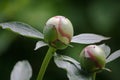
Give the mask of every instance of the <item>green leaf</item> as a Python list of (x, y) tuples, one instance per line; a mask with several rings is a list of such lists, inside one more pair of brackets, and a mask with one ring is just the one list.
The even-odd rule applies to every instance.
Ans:
[(106, 57), (110, 54), (111, 50), (109, 46), (105, 44), (102, 44), (98, 46), (101, 47), (105, 52), (106, 53)]
[(58, 67), (63, 69), (67, 71), (67, 76), (69, 79), (70, 80), (92, 80), (92, 76), (91, 76), (88, 74), (84, 74), (82, 70), (81, 71), (80, 63), (75, 60), (74, 59), (67, 56), (55, 54), (54, 57), (54, 61), (55, 63)]
[(80, 34), (76, 36), (73, 37), (71, 41), (72, 42), (74, 43), (87, 44), (97, 43), (103, 40), (107, 40), (111, 38), (107, 37), (106, 37), (99, 35), (90, 33), (86, 33), (84, 34)]
[(34, 51), (35, 50), (36, 50), (44, 46), (47, 46), (48, 44), (42, 41), (38, 41), (36, 44)]
[(32, 70), (31, 66), (29, 62), (25, 60), (21, 61), (20, 61), (16, 63), (11, 73), (10, 80), (30, 80), (30, 79), (32, 76)]
[(106, 63), (110, 62), (120, 57), (120, 50), (118, 50), (116, 51), (109, 56), (106, 61)]
[(0, 23), (0, 26), (4, 29), (8, 29), (12, 30), (12, 31), (17, 33), (23, 36), (31, 37), (36, 38), (43, 39), (43, 34), (34, 28), (27, 24), (20, 22), (9, 22), (5, 23)]

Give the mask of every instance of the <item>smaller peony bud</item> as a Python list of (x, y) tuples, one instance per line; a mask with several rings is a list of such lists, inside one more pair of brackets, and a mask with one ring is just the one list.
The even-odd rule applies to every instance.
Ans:
[(105, 52), (98, 46), (94, 45), (90, 45), (86, 47), (85, 47), (81, 53), (80, 56), (80, 62), (81, 66), (85, 71), (90, 72), (100, 71), (100, 70), (104, 69), (106, 61)]
[(46, 22), (46, 26), (44, 28), (43, 32), (45, 41), (48, 43), (49, 43), (49, 45), (56, 48), (57, 49), (65, 49), (69, 44), (73, 36), (73, 27), (71, 22), (66, 18), (62, 16), (56, 16), (51, 18)]

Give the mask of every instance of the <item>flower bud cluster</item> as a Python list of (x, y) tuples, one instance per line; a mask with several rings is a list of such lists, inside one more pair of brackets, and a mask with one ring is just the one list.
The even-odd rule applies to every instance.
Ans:
[(105, 53), (99, 46), (94, 45), (90, 45), (86, 47), (85, 47), (81, 53), (80, 54), (80, 61), (81, 67), (85, 70), (89, 72), (93, 72), (101, 70), (105, 67), (106, 60)]
[(71, 22), (66, 18), (62, 16), (57, 16), (50, 18), (46, 23), (46, 25), (43, 32), (44, 34), (44, 38), (47, 43), (49, 43), (49, 45), (56, 48), (57, 49), (65, 49), (69, 44), (73, 36), (73, 27)]

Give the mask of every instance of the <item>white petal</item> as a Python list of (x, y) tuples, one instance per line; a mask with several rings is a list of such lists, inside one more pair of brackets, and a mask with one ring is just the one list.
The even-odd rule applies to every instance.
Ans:
[(118, 50), (116, 51), (109, 56), (106, 61), (106, 63), (110, 62), (120, 57), (120, 50)]
[(9, 80), (30, 80), (30, 79), (32, 75), (32, 69), (28, 61), (24, 60), (22, 61), (20, 61), (16, 63), (11, 73), (11, 78), (10, 76), (11, 79)]
[(42, 41), (38, 41), (36, 44), (34, 51), (35, 50), (36, 50), (44, 46), (47, 46), (48, 44)]
[(10, 29), (12, 31), (24, 36), (35, 38), (43, 39), (43, 34), (31, 26), (25, 23), (19, 22), (10, 22), (6, 23), (0, 23), (0, 27), (2, 27), (4, 29)]
[(99, 35), (91, 33), (83, 33), (85, 34), (80, 34), (73, 37), (71, 41), (72, 42), (74, 43), (87, 44), (97, 43), (101, 41), (111, 39), (108, 37), (106, 37)]
[(109, 46), (105, 44), (102, 44), (98, 46), (100, 47), (105, 51), (106, 55), (107, 58), (109, 54), (110, 54), (111, 50)]

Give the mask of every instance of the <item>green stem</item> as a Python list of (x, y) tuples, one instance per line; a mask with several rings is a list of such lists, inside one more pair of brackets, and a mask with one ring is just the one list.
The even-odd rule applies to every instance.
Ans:
[(96, 76), (96, 72), (94, 72), (92, 76), (92, 80), (95, 80)]
[(47, 67), (49, 63), (49, 62), (51, 59), (56, 50), (55, 48), (51, 47), (49, 47), (48, 51), (43, 61), (38, 75), (37, 80), (42, 80), (45, 73)]

